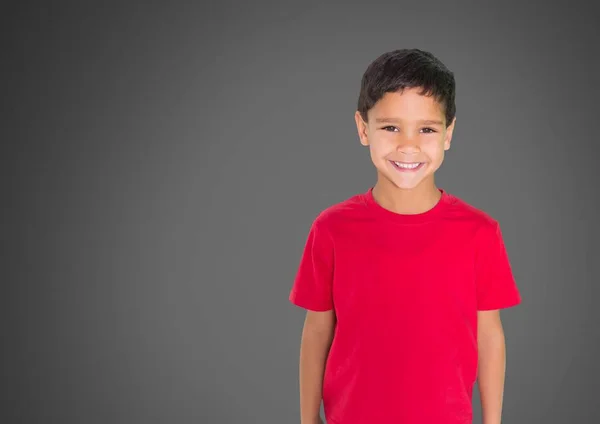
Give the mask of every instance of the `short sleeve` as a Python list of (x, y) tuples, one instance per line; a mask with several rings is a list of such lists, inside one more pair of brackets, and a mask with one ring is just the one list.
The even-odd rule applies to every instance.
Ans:
[(294, 304), (307, 310), (320, 311), (327, 311), (333, 309), (332, 285), (334, 260), (332, 239), (318, 217), (313, 223), (308, 234), (290, 295), (289, 300)]
[(507, 308), (518, 305), (521, 301), (521, 296), (514, 277), (499, 223), (494, 221), (492, 225), (486, 225), (479, 230), (476, 258), (476, 282), (477, 310), (490, 310)]

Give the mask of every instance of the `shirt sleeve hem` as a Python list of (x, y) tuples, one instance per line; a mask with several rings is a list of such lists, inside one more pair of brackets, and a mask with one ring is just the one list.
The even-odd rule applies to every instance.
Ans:
[(483, 303), (477, 305), (477, 311), (483, 311), (493, 310), (506, 309), (511, 308), (521, 304), (522, 300), (520, 296), (519, 297), (499, 302), (495, 302)]
[(307, 310), (318, 312), (324, 312), (332, 310), (334, 307), (330, 304), (324, 303), (320, 303), (312, 301), (306, 299), (302, 299), (297, 296), (293, 294), (289, 296), (289, 301), (294, 305)]

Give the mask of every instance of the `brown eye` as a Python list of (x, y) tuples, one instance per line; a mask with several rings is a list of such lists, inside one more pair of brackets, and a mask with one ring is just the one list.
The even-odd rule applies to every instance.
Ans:
[(434, 129), (430, 128), (424, 128), (424, 130), (428, 130), (430, 131), (425, 133), (435, 133), (436, 131)]
[(385, 130), (387, 131), (390, 131), (395, 132), (396, 128), (396, 127), (391, 126), (388, 126), (381, 128)]

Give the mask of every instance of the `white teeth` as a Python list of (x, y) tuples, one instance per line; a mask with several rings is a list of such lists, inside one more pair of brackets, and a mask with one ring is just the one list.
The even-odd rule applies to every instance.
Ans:
[(403, 164), (405, 163), (395, 162), (394, 160), (394, 162), (398, 167), (406, 169), (413, 169), (419, 166), (420, 164), (421, 163)]

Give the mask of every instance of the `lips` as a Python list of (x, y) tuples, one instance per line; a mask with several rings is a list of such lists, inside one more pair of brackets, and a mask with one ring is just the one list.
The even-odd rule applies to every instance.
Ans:
[(408, 162), (390, 161), (391, 165), (398, 170), (402, 172), (414, 172), (422, 168), (424, 164), (425, 163), (417, 162)]

